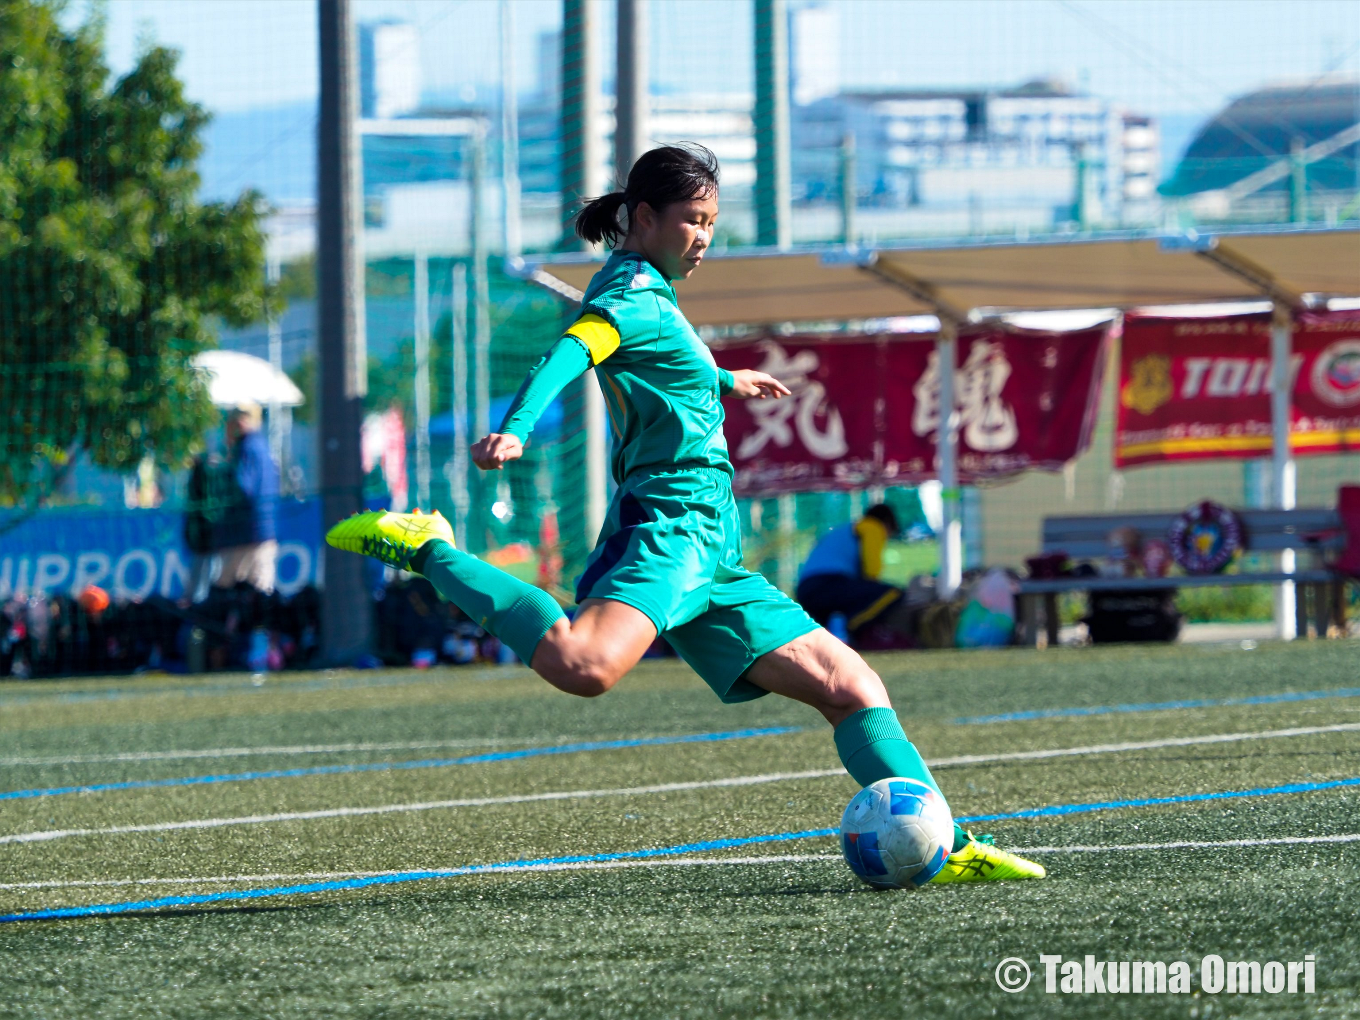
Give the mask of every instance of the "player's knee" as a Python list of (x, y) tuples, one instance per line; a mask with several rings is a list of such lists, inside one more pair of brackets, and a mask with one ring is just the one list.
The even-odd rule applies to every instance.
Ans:
[(841, 678), (841, 682), (834, 685), (830, 693), (831, 707), (848, 714), (867, 708), (888, 706), (890, 702), (881, 679), (867, 664), (861, 663), (859, 667)]
[(621, 675), (606, 664), (597, 662), (583, 662), (560, 659), (554, 662), (546, 663), (538, 671), (550, 684), (567, 693), (586, 698), (598, 697), (609, 691), (618, 681)]

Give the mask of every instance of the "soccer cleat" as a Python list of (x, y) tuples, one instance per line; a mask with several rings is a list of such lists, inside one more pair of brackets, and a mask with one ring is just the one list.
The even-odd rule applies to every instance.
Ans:
[(941, 871), (929, 881), (935, 884), (1041, 878), (1046, 876), (1046, 870), (1040, 865), (993, 846), (990, 834), (977, 838), (969, 831), (969, 841), (964, 847), (948, 856)]
[(438, 511), (427, 515), (417, 509), (409, 514), (378, 510), (355, 514), (333, 526), (326, 534), (327, 544), (342, 550), (372, 556), (392, 567), (408, 570), (413, 556), (425, 542), (438, 538), (453, 546), (454, 538), (451, 527)]

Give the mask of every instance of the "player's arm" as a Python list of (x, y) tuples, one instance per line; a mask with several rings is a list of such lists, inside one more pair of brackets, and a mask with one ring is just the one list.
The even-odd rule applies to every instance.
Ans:
[(522, 456), (524, 442), (543, 413), (564, 388), (592, 366), (606, 359), (619, 345), (619, 332), (606, 320), (596, 314), (587, 314), (578, 319), (531, 370), (512, 401), (499, 430), (478, 441), (472, 448), (472, 460), (482, 470), (498, 470), (504, 464)]
[(776, 378), (769, 374), (750, 369), (743, 369), (732, 372), (719, 368), (718, 373), (720, 395), (725, 396), (731, 395), (739, 398), (778, 399), (791, 394), (791, 390)]
[(877, 580), (882, 573), (884, 553), (888, 537), (888, 530), (885, 524), (875, 518), (865, 517), (854, 527), (859, 540), (861, 563), (861, 574), (865, 579)]

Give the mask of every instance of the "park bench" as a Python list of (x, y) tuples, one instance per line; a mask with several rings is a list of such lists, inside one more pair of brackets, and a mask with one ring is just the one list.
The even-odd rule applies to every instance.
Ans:
[[(1058, 644), (1058, 595), (1067, 592), (1162, 592), (1188, 587), (1274, 584), (1292, 580), (1296, 586), (1297, 634), (1323, 635), (1345, 631), (1344, 577), (1325, 566), (1324, 555), (1341, 551), (1348, 541), (1340, 514), (1330, 508), (1302, 508), (1291, 510), (1238, 510), (1243, 526), (1243, 551), (1249, 553), (1276, 553), (1289, 548), (1311, 555), (1307, 568), (1288, 574), (1275, 571), (1246, 571), (1202, 575), (1170, 574), (1164, 577), (1116, 577), (1088, 576), (1022, 580), (1019, 584), (1018, 618), (1021, 641), (1027, 644)], [(1042, 524), (1042, 550), (1045, 555), (1065, 553), (1071, 561), (1102, 560), (1110, 556), (1110, 533), (1125, 527), (1138, 533), (1141, 540), (1165, 539), (1180, 512), (1158, 512), (1046, 517)]]

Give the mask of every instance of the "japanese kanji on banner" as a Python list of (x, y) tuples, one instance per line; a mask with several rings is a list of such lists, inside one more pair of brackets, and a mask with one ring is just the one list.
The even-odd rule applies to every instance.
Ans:
[[(785, 400), (727, 400), (725, 430), (736, 475), (733, 488), (741, 495), (916, 483), (937, 477), (936, 447), (940, 418), (939, 363), (933, 336), (882, 335), (840, 338), (766, 337), (714, 349), (715, 360), (726, 369), (756, 368), (776, 376), (794, 392)], [(991, 327), (961, 333), (956, 347), (955, 398), (961, 482), (1004, 478), (1031, 469), (1057, 470), (1088, 447), (1098, 405), (1106, 328), (1055, 333)]]
[[(1124, 320), (1115, 447), (1116, 464), (1122, 467), (1163, 461), (1268, 457), (1272, 448), (1270, 384), (1270, 314), (1258, 314), (1205, 318), (1181, 318), (1130, 315)], [(1291, 446), (1296, 456), (1360, 450), (1360, 312), (1299, 313), (1292, 338), (1291, 379)]]

